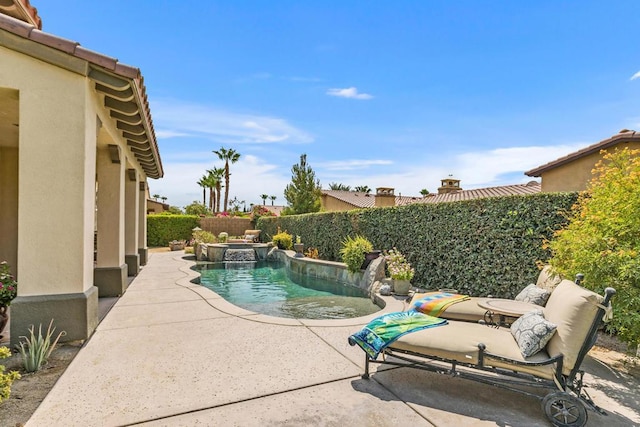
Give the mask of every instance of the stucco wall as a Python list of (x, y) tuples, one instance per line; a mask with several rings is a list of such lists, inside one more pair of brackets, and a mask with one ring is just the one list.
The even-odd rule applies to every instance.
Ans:
[(17, 253), (18, 231), (18, 148), (0, 147), (0, 261), (8, 261), (14, 275), (17, 273)]
[(324, 194), (321, 198), (322, 207), (326, 211), (347, 211), (357, 208), (351, 204), (342, 201), (333, 197), (328, 196)]
[[(571, 162), (548, 171), (542, 174), (541, 189), (544, 192), (556, 192), (579, 191), (585, 190), (588, 184), (593, 177), (592, 172), (597, 162), (602, 159), (601, 153), (593, 153), (593, 154), (577, 159)], [(606, 151), (613, 152), (615, 148), (622, 149), (626, 147), (630, 149), (640, 149), (640, 143), (634, 142), (626, 142), (610, 148)]]

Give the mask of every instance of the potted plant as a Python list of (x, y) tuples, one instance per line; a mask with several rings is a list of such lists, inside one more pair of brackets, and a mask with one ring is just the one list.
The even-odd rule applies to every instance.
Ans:
[(300, 257), (304, 257), (304, 253), (303, 252), (304, 248), (304, 244), (301, 242), (301, 238), (298, 234), (296, 237), (296, 241), (293, 246), (296, 252), (295, 257), (299, 258)]
[(6, 261), (0, 262), (0, 334), (1, 334), (9, 320), (9, 316), (7, 310), (11, 302), (17, 295), (17, 283), (14, 277), (10, 272), (10, 268)]
[(292, 235), (286, 232), (278, 231), (278, 233), (271, 238), (273, 242), (279, 249), (288, 250), (292, 249), (293, 245), (293, 239)]
[(385, 260), (387, 269), (393, 282), (394, 293), (398, 295), (407, 295), (411, 287), (410, 280), (414, 277), (415, 271), (402, 253), (395, 247), (394, 248), (384, 253)]
[(351, 272), (356, 272), (360, 270), (365, 260), (365, 254), (374, 250), (371, 242), (363, 236), (357, 234), (355, 237), (347, 236), (343, 242), (340, 252), (343, 262), (347, 265), (347, 269)]

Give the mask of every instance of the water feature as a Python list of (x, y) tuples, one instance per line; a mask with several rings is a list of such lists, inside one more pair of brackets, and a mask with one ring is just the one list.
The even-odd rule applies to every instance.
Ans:
[(193, 268), (201, 274), (200, 283), (233, 304), (251, 311), (278, 317), (314, 319), (334, 319), (358, 317), (377, 312), (381, 308), (371, 301), (366, 290), (336, 282), (298, 274), (286, 268), (284, 262), (273, 262), (257, 261), (255, 262), (233, 262), (196, 264)]
[(256, 261), (256, 256), (254, 249), (250, 248), (251, 249), (233, 249), (229, 248), (225, 250), (223, 260), (227, 262), (251, 262)]

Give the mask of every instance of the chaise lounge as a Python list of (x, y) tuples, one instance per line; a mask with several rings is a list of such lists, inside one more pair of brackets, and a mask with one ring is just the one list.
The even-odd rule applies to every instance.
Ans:
[[(522, 302), (521, 306), (530, 309), (542, 309), (553, 291), (561, 281), (561, 277), (551, 271), (551, 266), (547, 265), (540, 272), (535, 284), (531, 284), (523, 289), (514, 300)], [(473, 322), (486, 322), (491, 323), (494, 319), (487, 319), (487, 312), (486, 303), (492, 297), (469, 297), (465, 299), (448, 305), (441, 311), (434, 315), (446, 319)], [(413, 295), (410, 301), (413, 304), (435, 293), (427, 292), (425, 293), (417, 293)], [(458, 291), (450, 290), (441, 290), (445, 292), (455, 293)]]
[[(579, 368), (585, 356), (596, 340), (598, 328), (611, 314), (610, 300), (615, 293), (615, 289), (607, 288), (603, 297), (568, 280), (562, 280), (552, 293), (545, 307), (538, 311), (529, 312), (512, 324), (511, 328), (499, 327), (489, 327), (483, 324), (452, 320), (443, 320), (437, 325), (409, 333), (404, 331), (395, 338), (389, 339), (385, 345), (373, 354), (370, 349), (362, 344), (362, 339), (372, 342), (380, 339), (368, 326), (348, 338), (351, 345), (359, 344), (365, 352), (365, 371), (362, 378), (369, 379), (369, 364), (376, 363), (421, 369), (477, 381), (505, 388), (541, 399), (546, 416), (555, 426), (585, 426), (587, 419), (587, 408), (604, 413), (592, 400), (583, 388), (583, 371)], [(530, 387), (552, 390), (543, 397), (530, 391)], [(378, 354), (382, 354), (382, 360), (378, 360)]]

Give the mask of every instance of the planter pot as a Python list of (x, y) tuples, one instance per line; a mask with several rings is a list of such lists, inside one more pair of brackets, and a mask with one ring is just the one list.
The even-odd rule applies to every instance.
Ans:
[(365, 253), (365, 259), (361, 267), (361, 269), (366, 269), (367, 267), (371, 262), (372, 261), (380, 256), (381, 252), (380, 250), (376, 250), (369, 252)]
[(295, 257), (300, 258), (300, 257), (304, 257), (303, 250), (304, 252), (304, 244), (302, 243), (295, 243), (294, 246), (294, 248), (296, 252)]
[(169, 245), (171, 251), (183, 250), (185, 247), (185, 243), (183, 242), (179, 242), (173, 243), (175, 242), (170, 242)]
[(411, 285), (410, 280), (395, 280), (394, 278), (393, 283), (393, 289), (395, 294), (398, 295), (408, 295), (410, 288), (411, 290)]

